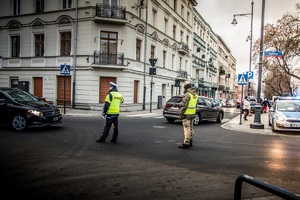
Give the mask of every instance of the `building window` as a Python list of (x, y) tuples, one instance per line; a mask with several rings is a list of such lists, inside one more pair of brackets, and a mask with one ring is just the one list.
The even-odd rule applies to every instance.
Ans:
[(15, 15), (19, 15), (20, 13), (20, 0), (13, 0), (12, 3), (12, 14)]
[(182, 4), (181, 9), (181, 16), (184, 17), (184, 6)]
[(177, 0), (174, 0), (174, 4), (173, 6), (175, 13), (177, 9)]
[(63, 9), (72, 8), (72, 0), (63, 0), (63, 2), (61, 3), (63, 3), (62, 7)]
[(180, 31), (180, 41), (183, 42), (183, 31)]
[(173, 25), (173, 39), (176, 39), (176, 27), (177, 26)]
[(101, 32), (100, 39), (101, 37), (100, 46), (100, 52), (102, 53), (113, 54), (117, 54), (117, 47), (118, 33), (114, 32), (110, 32), (102, 31)]
[(34, 35), (35, 39), (35, 56), (44, 56), (44, 34), (38, 34)]
[(38, 0), (34, 1), (37, 3), (35, 3), (36, 7), (36, 11), (34, 12), (39, 13), (43, 13), (44, 11), (44, 0)]
[(186, 39), (186, 43), (188, 46), (189, 42), (189, 36), (187, 34)]
[(171, 64), (172, 68), (173, 70), (174, 68), (175, 56), (176, 55), (172, 54), (172, 66)]
[(60, 54), (63, 55), (70, 55), (71, 53), (71, 32), (63, 32), (61, 33), (60, 34)]
[(14, 57), (19, 57), (20, 53), (20, 36), (11, 36), (11, 56)]
[(179, 68), (181, 71), (182, 67), (182, 57), (179, 57)]
[(187, 22), (190, 23), (190, 12), (187, 12)]
[(167, 34), (168, 28), (168, 19), (164, 18), (164, 24), (165, 30), (164, 28), (164, 33)]
[(155, 46), (151, 45), (151, 47), (150, 58), (154, 58), (155, 54)]
[(19, 80), (18, 78), (10, 78), (10, 87), (13, 88), (18, 88), (18, 84)]
[(167, 52), (165, 51), (163, 51), (163, 68), (167, 67), (166, 66), (166, 56)]
[(138, 39), (136, 39), (136, 59), (137, 61), (141, 61), (141, 45), (142, 41)]
[(152, 12), (152, 22), (154, 27), (156, 27), (156, 26), (157, 22), (156, 24), (157, 18), (157, 11), (153, 9)]

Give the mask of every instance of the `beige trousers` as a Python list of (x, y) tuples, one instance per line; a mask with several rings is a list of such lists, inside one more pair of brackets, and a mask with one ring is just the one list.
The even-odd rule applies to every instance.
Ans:
[(183, 119), (182, 122), (184, 133), (184, 142), (183, 144), (189, 145), (191, 139), (192, 140), (193, 140), (194, 134), (194, 129), (193, 120)]

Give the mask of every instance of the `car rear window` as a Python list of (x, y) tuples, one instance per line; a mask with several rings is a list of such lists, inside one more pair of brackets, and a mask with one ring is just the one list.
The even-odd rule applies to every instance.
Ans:
[(169, 100), (168, 101), (168, 102), (179, 103), (182, 101), (182, 97), (173, 97)]

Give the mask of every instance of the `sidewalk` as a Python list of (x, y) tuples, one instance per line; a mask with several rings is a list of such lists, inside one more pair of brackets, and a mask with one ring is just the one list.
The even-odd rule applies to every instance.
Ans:
[[(240, 115), (239, 115), (236, 117), (221, 125), (223, 126), (220, 127), (227, 129), (237, 131), (252, 133), (259, 134), (265, 134), (276, 135), (276, 134), (272, 132), (271, 126), (269, 126), (268, 117), (268, 113), (265, 113), (261, 114), (261, 124), (264, 124), (264, 129), (258, 129), (250, 128), (250, 124), (254, 123), (254, 120), (255, 114), (252, 114), (247, 117), (248, 120), (247, 121), (243, 120), (243, 116), (241, 120), (240, 122)], [(241, 121), (241, 125), (240, 123)]]

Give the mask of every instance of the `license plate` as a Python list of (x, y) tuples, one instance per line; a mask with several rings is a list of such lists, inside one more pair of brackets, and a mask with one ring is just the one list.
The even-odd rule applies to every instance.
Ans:
[(171, 110), (179, 110), (179, 108), (177, 107), (171, 107)]
[(291, 124), (291, 127), (300, 127), (300, 124)]
[(54, 121), (58, 121), (58, 117), (54, 117), (53, 120)]

